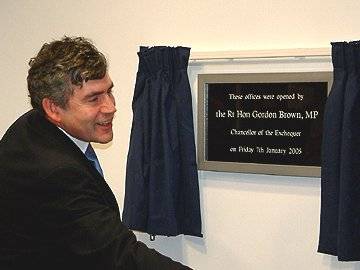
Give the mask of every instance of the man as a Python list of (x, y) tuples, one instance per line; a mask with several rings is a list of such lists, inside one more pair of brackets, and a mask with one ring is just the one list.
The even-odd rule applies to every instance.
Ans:
[[(105, 58), (87, 39), (66, 37), (61, 40), (44, 44), (36, 57), (31, 59), (27, 82), (33, 109), (22, 116), (7, 130), (0, 143), (0, 269), (85, 269), (190, 269), (146, 247), (136, 239), (133, 233), (122, 224), (117, 203), (113, 194), (104, 179), (95, 154), (89, 142), (108, 143), (113, 139), (112, 123), (116, 110), (114, 97), (112, 93), (113, 83), (107, 71), (107, 63)], [(91, 157), (87, 158), (89, 152)]]

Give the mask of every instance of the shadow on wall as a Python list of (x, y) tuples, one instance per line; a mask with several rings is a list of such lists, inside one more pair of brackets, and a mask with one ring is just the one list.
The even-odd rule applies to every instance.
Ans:
[[(155, 241), (150, 241), (149, 235), (145, 233), (136, 232), (137, 238), (140, 241), (144, 243), (149, 247), (154, 249), (162, 254), (167, 256), (177, 261), (179, 261), (185, 264), (188, 262), (187, 254), (186, 250), (190, 247), (191, 249), (195, 250), (200, 253), (206, 254), (206, 247), (204, 238), (189, 236), (180, 235), (175, 237), (156, 236)], [(167, 248), (171, 246), (171, 249)]]
[(360, 262), (339, 262), (335, 256), (325, 255), (323, 255), (323, 265), (327, 266), (329, 269), (334, 270), (360, 270)]
[(203, 192), (202, 188), (210, 187), (233, 190), (238, 190), (245, 191), (284, 194), (295, 194), (307, 196), (319, 196), (320, 188), (320, 178), (306, 177), (283, 176), (277, 175), (252, 174), (238, 173), (231, 173), (208, 171), (199, 171), (199, 181), (202, 189), (199, 191)]

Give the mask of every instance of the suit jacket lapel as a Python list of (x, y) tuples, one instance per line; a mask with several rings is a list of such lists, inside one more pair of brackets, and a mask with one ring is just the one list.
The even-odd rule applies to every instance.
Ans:
[(29, 113), (32, 113), (31, 121), (30, 125), (35, 129), (39, 136), (47, 136), (43, 139), (52, 140), (58, 145), (58, 149), (66, 153), (66, 155), (79, 161), (83, 165), (83, 169), (90, 173), (93, 178), (88, 180), (92, 181), (96, 181), (102, 196), (109, 205), (110, 206), (118, 211), (119, 211), (115, 196), (108, 185), (105, 180), (96, 169), (91, 162), (86, 157), (84, 154), (74, 142), (56, 126), (50, 122), (36, 110), (33, 110)]

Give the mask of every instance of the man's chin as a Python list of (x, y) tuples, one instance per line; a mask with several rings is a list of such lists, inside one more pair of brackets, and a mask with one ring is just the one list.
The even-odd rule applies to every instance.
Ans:
[(111, 132), (111, 135), (99, 137), (94, 139), (93, 142), (97, 143), (104, 144), (110, 143), (113, 139), (113, 135)]

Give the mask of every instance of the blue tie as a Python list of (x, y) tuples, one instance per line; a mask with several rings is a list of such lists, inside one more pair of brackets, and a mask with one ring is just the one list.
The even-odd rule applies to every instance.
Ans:
[(94, 166), (101, 175), (103, 176), (103, 172), (101, 168), (100, 164), (98, 160), (95, 152), (90, 143), (89, 144), (85, 152), (85, 156), (92, 162)]

